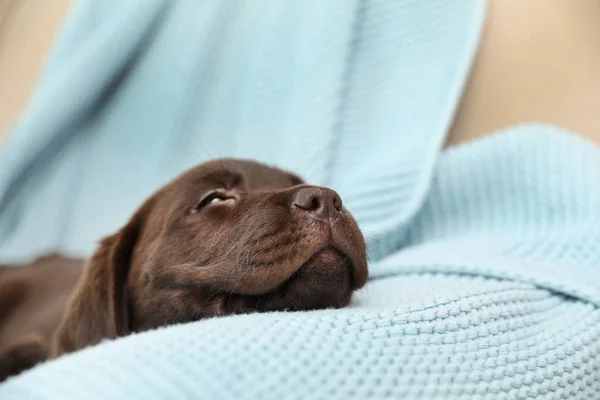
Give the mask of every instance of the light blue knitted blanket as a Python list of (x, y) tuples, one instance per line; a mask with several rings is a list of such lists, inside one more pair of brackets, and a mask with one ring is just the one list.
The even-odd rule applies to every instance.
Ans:
[(0, 386), (0, 399), (72, 398), (77, 399), (415, 399), (600, 399), (600, 148), (550, 126), (524, 125), (440, 153), (475, 52), (484, 16), (483, 2), (474, 0), (326, 1), (187, 1), (133, 0), (120, 2), (118, 9), (104, 1), (80, 0), (72, 13), (29, 109), (0, 156), (0, 261), (23, 261), (50, 249), (88, 256), (99, 237), (118, 228), (145, 196), (186, 167), (216, 156), (250, 157), (296, 171), (312, 183), (335, 187), (358, 220), (370, 246), (372, 279), (347, 309), (299, 313), (275, 313), (228, 317), (169, 327), (108, 342), (45, 364)]

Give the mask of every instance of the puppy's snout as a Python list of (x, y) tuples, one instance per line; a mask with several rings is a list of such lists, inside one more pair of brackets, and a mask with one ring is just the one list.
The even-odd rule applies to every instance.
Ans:
[(296, 208), (322, 218), (334, 218), (342, 209), (343, 205), (340, 196), (334, 191), (327, 188), (309, 186), (298, 189), (294, 196), (292, 205)]

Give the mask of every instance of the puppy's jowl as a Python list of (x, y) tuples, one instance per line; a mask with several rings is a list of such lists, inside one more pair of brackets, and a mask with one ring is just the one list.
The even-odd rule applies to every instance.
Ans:
[(45, 257), (27, 266), (0, 268), (0, 353), (0, 380), (28, 368), (45, 359), (74, 351), (101, 341), (165, 325), (230, 314), (284, 310), (296, 311), (346, 306), (353, 292), (364, 285), (368, 275), (364, 241), (356, 223), (334, 190), (307, 185), (295, 175), (251, 161), (235, 160), (217, 160), (193, 168), (159, 190), (143, 203), (121, 230), (103, 240), (83, 269), (83, 262), (58, 256)]

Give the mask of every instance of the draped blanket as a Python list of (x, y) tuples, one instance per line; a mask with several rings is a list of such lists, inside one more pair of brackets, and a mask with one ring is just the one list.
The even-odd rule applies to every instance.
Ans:
[(600, 379), (600, 148), (551, 126), (524, 124), (445, 151), (441, 151), (476, 50), (485, 14), (484, 1), (358, 0), (275, 2), (128, 0), (118, 4), (97, 0), (80, 0), (72, 10), (28, 110), (0, 155), (0, 261), (25, 261), (51, 249), (87, 257), (100, 237), (116, 230), (147, 195), (185, 168), (214, 157), (248, 157), (295, 171), (309, 182), (336, 188), (358, 221), (368, 241), (372, 279), (347, 309), (223, 317), (163, 328), (104, 343), (39, 366), (0, 385), (2, 400), (55, 398), (116, 399), (365, 399), (372, 398), (491, 399), (538, 398), (598, 399)]

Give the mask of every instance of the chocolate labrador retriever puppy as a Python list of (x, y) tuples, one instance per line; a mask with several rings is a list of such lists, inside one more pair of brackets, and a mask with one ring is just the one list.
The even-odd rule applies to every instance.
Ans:
[(84, 270), (82, 261), (53, 255), (42, 258), (27, 266), (0, 268), (0, 370), (0, 380), (31, 367), (41, 361), (74, 351), (99, 342), (166, 325), (231, 314), (288, 310), (292, 311), (342, 307), (348, 304), (353, 291), (366, 284), (368, 274), (364, 240), (358, 227), (337, 193), (327, 188), (306, 185), (295, 175), (251, 161), (224, 159), (206, 163), (189, 170), (147, 199), (120, 231), (103, 239)]

